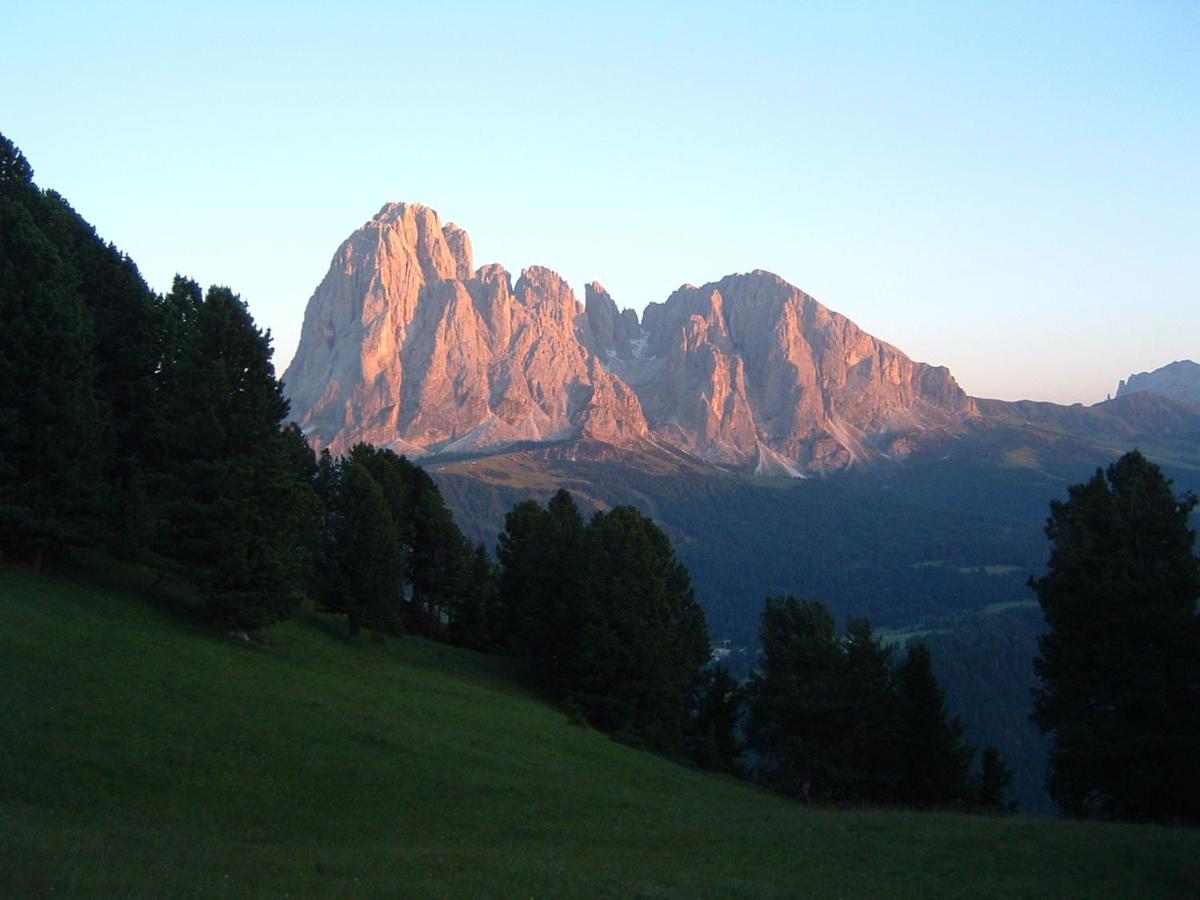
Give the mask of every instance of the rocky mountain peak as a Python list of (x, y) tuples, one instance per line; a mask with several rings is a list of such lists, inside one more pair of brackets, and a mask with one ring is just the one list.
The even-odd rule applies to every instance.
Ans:
[(627, 360), (634, 356), (634, 349), (641, 335), (641, 331), (636, 311), (629, 309), (619, 311), (614, 300), (597, 280), (585, 286), (585, 309), (590, 345), (595, 353), (604, 358), (616, 357)]
[(1149, 372), (1131, 374), (1128, 379), (1120, 381), (1116, 395), (1119, 398), (1140, 392), (1147, 391), (1187, 403), (1200, 404), (1200, 365), (1191, 360), (1186, 359), (1173, 362)]
[(468, 281), (474, 273), (472, 247), (468, 233), (453, 223), (449, 223), (441, 230), (456, 264), (456, 276), (459, 281)]
[(515, 285), (504, 267), (491, 263), (474, 272), (470, 237), (455, 224), (441, 225), (437, 211), (419, 204), (389, 203), (342, 244), (307, 307), (299, 348), (284, 376), (285, 388), (301, 426), (315, 443), (341, 452), (360, 439), (415, 455), (433, 452), (477, 452), (522, 441), (559, 441), (581, 436), (622, 441), (646, 431), (636, 397), (596, 364), (577, 333), (583, 326), (583, 310), (567, 282), (551, 269), (533, 265), (523, 270)]
[(341, 450), (361, 439), (413, 453), (482, 453), (523, 441), (561, 441), (584, 437), (619, 445), (646, 440), (683, 450), (710, 461), (773, 475), (818, 472), (908, 452), (934, 436), (952, 433), (978, 412), (947, 370), (914, 362), (771, 272), (757, 270), (701, 286), (683, 285), (663, 303), (649, 303), (643, 315), (620, 309), (597, 280), (585, 286), (583, 305), (562, 277), (544, 266), (527, 266), (514, 285), (508, 271), (494, 263), (474, 271), (470, 237), (455, 224), (441, 225), (437, 212), (419, 204), (388, 204), (343, 243), (308, 305), (299, 349), (283, 380), (295, 414), (314, 442)]

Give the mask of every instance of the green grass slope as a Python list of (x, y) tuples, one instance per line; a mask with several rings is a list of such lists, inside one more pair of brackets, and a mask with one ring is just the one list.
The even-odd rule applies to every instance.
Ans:
[(576, 724), (523, 689), (502, 661), (409, 638), (350, 645), (331, 621), (308, 612), (271, 632), (269, 648), (211, 633), (169, 603), (135, 591), (91, 587), (0, 569), (0, 896), (592, 896), (1180, 896), (1200, 885), (1200, 833), (1185, 830), (875, 811), (841, 812), (800, 807), (727, 778), (709, 776), (625, 747)]

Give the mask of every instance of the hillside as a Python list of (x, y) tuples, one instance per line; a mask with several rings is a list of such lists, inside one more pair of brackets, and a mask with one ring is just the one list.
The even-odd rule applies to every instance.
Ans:
[[(1162, 461), (1178, 492), (1200, 490), (1193, 411), (1145, 393), (1089, 408), (982, 401), (1018, 421), (977, 428), (946, 446), (937, 458), (915, 456), (896, 464), (867, 466), (822, 479), (752, 478), (706, 468), (690, 459), (647, 453), (617, 453), (597, 445), (527, 448), (482, 459), (435, 461), (429, 466), (455, 516), (472, 537), (493, 547), (506, 510), (531, 495), (546, 499), (560, 486), (570, 490), (585, 510), (630, 503), (649, 513), (667, 531), (691, 574), (713, 637), (748, 649), (729, 663), (742, 676), (753, 665), (764, 598), (781, 592), (822, 599), (840, 619), (867, 614), (878, 627), (914, 634), (975, 629), (983, 612), (1034, 601), (1025, 582), (1043, 571), (1050, 550), (1043, 531), (1051, 499), (1065, 499), (1067, 488), (1110, 462), (1120, 447), (1142, 446)], [(968, 739), (979, 746), (996, 745), (1016, 773), (1012, 794), (1028, 812), (1055, 811), (1043, 789), (1046, 741), (1030, 720), (1033, 657), (1043, 620), (1036, 609), (987, 619), (983, 631), (993, 643), (978, 643), (976, 634), (940, 639), (935, 658), (951, 697), (952, 710), (968, 723)], [(1165, 416), (1169, 421), (1156, 439), (1152, 428)], [(982, 651), (990, 665), (977, 666)]]
[(84, 586), (0, 569), (0, 719), (5, 727), (0, 773), (0, 895), (188, 895), (629, 896), (938, 895), (1179, 896), (1200, 879), (1200, 834), (1187, 830), (894, 812), (836, 812), (798, 806), (728, 779), (698, 773), (618, 744), (575, 724), (524, 689), (504, 661), (410, 638), (348, 644), (332, 620), (307, 612), (270, 632), (268, 648), (212, 633), (196, 623), (186, 599), (167, 600), (142, 591)]

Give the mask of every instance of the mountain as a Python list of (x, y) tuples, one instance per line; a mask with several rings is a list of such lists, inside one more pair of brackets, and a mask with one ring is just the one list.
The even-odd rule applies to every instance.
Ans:
[(1152, 371), (1133, 374), (1119, 383), (1116, 396), (1119, 398), (1141, 392), (1149, 392), (1180, 401), (1192, 404), (1200, 404), (1200, 365), (1190, 360), (1179, 360)]
[(469, 237), (454, 225), (441, 226), (436, 212), (420, 205), (390, 204), (343, 243), (307, 307), (299, 349), (284, 378), (294, 414), (316, 442), (342, 451), (360, 439), (418, 456), (434, 451), (453, 452), (478, 451), (522, 441), (552, 441), (583, 434), (628, 441), (646, 432), (636, 397), (589, 354), (575, 337), (578, 304), (566, 283), (547, 268), (531, 267), (513, 285), (510, 274), (496, 264), (473, 270)]
[[(586, 286), (582, 305), (558, 274), (530, 266), (515, 280), (498, 264), (475, 268), (468, 234), (422, 205), (389, 204), (343, 243), (307, 307), (299, 349), (284, 378), (293, 413), (314, 443), (340, 453), (362, 440), (424, 458), (466, 530), (490, 547), (511, 505), (567, 487), (590, 510), (633, 503), (664, 525), (696, 578), (697, 592), (721, 636), (752, 643), (764, 595), (799, 590), (826, 600), (839, 615), (869, 614), (879, 623), (898, 625), (996, 603), (1029, 601), (1023, 583), (1045, 563), (1044, 521), (1049, 501), (1133, 446), (1165, 464), (1181, 490), (1200, 486), (1200, 408), (1145, 390), (1091, 406), (968, 398), (946, 369), (917, 363), (771, 273), (756, 271), (698, 287), (686, 285), (639, 315), (622, 310), (598, 281)], [(791, 479), (837, 471), (839, 479)]]
[(526, 443), (592, 440), (614, 447), (662, 446), (713, 464), (766, 474), (803, 475), (840, 469), (854, 462), (899, 457), (962, 431), (979, 412), (946, 369), (913, 361), (773, 274), (759, 270), (698, 287), (684, 285), (663, 303), (650, 303), (641, 320), (633, 310), (622, 311), (598, 282), (587, 285), (583, 305), (560, 276), (544, 267), (527, 267), (516, 281), (499, 264), (473, 268), (470, 237), (454, 224), (441, 225), (437, 212), (418, 204), (389, 204), (343, 243), (308, 305), (297, 354), (283, 377), (293, 412), (312, 440), (340, 452), (361, 439), (416, 456), (491, 452)]

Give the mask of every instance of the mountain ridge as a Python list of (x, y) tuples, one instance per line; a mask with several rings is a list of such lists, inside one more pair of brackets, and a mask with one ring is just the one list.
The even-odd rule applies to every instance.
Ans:
[(648, 442), (669, 446), (714, 464), (763, 474), (799, 476), (836, 470), (855, 463), (901, 456), (964, 428), (979, 411), (946, 369), (917, 362), (772, 273), (756, 270), (699, 286), (683, 285), (664, 302), (649, 304), (642, 316), (618, 305), (598, 281), (586, 285), (582, 304), (562, 277), (546, 267), (528, 266), (516, 280), (498, 263), (474, 268), (469, 234), (422, 204), (389, 203), (342, 243), (307, 306), (300, 344), (283, 380), (296, 417), (313, 442), (341, 452), (361, 439), (416, 456), (495, 452), (520, 443), (591, 439), (622, 447)]
[(1172, 399), (1193, 404), (1200, 404), (1200, 364), (1188, 359), (1173, 362), (1151, 371), (1131, 374), (1128, 379), (1119, 381), (1116, 397), (1119, 398), (1141, 392), (1149, 392)]

